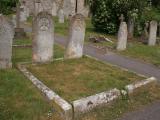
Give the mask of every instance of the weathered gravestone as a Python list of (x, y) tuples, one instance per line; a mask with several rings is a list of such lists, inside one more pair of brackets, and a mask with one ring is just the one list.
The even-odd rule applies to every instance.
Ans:
[(12, 66), (12, 60), (11, 62), (12, 53), (12, 43), (14, 35), (14, 31), (13, 24), (10, 24), (12, 23), (8, 21), (4, 16), (0, 15), (0, 69), (4, 69), (13, 67)]
[(33, 37), (33, 62), (40, 62), (38, 63), (51, 62), (53, 59), (53, 51), (54, 37), (53, 26), (54, 28), (53, 23), (52, 16), (46, 12), (42, 12), (40, 13), (35, 17), (33, 25), (34, 29), (32, 30), (34, 30)]
[(34, 16), (35, 16), (39, 13), (43, 11), (43, 9), (42, 4), (40, 0), (35, 0), (34, 5)]
[(157, 30), (157, 25), (158, 25), (157, 21), (151, 21), (150, 24), (149, 36), (148, 45), (150, 46), (154, 46), (156, 44)]
[(130, 18), (129, 18), (128, 23), (128, 38), (131, 39), (133, 38), (134, 30), (134, 19)]
[(75, 14), (77, 15), (74, 15), (70, 21), (69, 37), (68, 42), (66, 48), (65, 58), (67, 59), (72, 58), (78, 58), (82, 57), (83, 53), (83, 49), (85, 34), (85, 20), (84, 16), (80, 14)]
[(76, 0), (64, 0), (63, 6), (64, 10), (64, 13), (67, 19), (68, 18), (70, 14), (71, 15), (73, 16), (75, 14), (76, 4)]
[(21, 28), (20, 23), (20, 18), (21, 20), (20, 16), (21, 18), (20, 13), (20, 4), (17, 4), (16, 13), (16, 22), (15, 35), (14, 37), (17, 38), (17, 39), (26, 37), (26, 35), (23, 28)]
[(57, 16), (57, 3), (56, 5), (55, 1), (53, 1), (52, 8), (52, 16)]
[(120, 27), (118, 33), (118, 38), (117, 49), (118, 51), (125, 50), (126, 49), (127, 41), (127, 34), (128, 34), (127, 30), (127, 26), (126, 22), (121, 22)]
[(22, 5), (20, 7), (20, 22), (26, 22), (27, 20), (27, 16), (25, 11), (25, 7), (26, 6)]
[(16, 15), (12, 15), (12, 22), (14, 26), (15, 29), (16, 27)]
[(64, 13), (62, 9), (60, 9), (58, 15), (59, 19), (59, 23), (64, 23)]

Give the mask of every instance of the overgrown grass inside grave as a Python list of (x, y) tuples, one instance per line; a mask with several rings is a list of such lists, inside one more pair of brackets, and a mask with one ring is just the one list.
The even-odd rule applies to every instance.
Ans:
[(123, 89), (126, 84), (132, 83), (136, 81), (144, 79), (145, 78), (140, 77), (133, 73), (124, 71), (116, 67), (103, 63), (97, 61), (87, 57), (82, 57), (84, 58), (70, 60), (60, 61), (56, 61), (50, 64), (40, 65), (28, 65), (27, 67), (30, 71), (50, 88), (67, 100), (71, 102), (71, 101), (79, 99), (83, 97), (87, 97), (87, 96), (106, 91), (107, 90), (114, 88)]
[(78, 119), (76, 120), (116, 120), (120, 118), (124, 115), (130, 112), (137, 110), (143, 109), (146, 105), (150, 105), (154, 102), (160, 102), (160, 95), (159, 90), (160, 92), (160, 85), (156, 83), (152, 83), (154, 84), (151, 84), (136, 90), (136, 92), (134, 93), (129, 97), (125, 99), (124, 98), (120, 98), (117, 100), (113, 102), (114, 103), (110, 105), (105, 107), (96, 109), (91, 112), (86, 114), (82, 116)]

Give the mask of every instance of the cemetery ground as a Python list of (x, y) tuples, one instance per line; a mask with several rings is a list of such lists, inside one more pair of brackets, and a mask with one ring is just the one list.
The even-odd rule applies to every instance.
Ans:
[[(119, 54), (130, 57), (140, 60), (140, 61), (149, 63), (153, 64), (157, 66), (160, 66), (160, 60), (159, 62), (160, 56), (160, 45), (153, 46), (149, 46), (140, 42), (140, 38), (135, 38), (131, 40), (128, 40), (127, 49), (124, 51), (118, 52), (116, 51), (116, 47), (117, 37), (113, 35), (108, 35), (94, 31), (94, 28), (92, 24), (91, 25), (91, 21), (88, 17), (86, 20), (86, 29), (85, 44), (92, 44), (94, 46), (98, 46), (98, 47), (103, 49), (104, 48), (111, 50), (116, 53)], [(57, 35), (66, 36), (67, 36), (69, 23), (68, 22), (66, 19), (64, 24), (60, 23), (58, 23), (58, 20), (57, 16), (54, 20), (56, 24), (55, 25), (55, 32)], [(95, 43), (89, 40), (90, 37), (100, 37), (98, 36), (103, 36), (107, 38), (113, 42), (101, 41), (103, 42), (97, 42)]]
[[(40, 78), (44, 83), (54, 90), (60, 95), (65, 98), (69, 101), (79, 98), (105, 91), (110, 88), (115, 87), (122, 89), (124, 85), (137, 80), (141, 80), (144, 78), (138, 76), (133, 73), (128, 72), (120, 70), (119, 68), (113, 67), (107, 64), (96, 61), (86, 57), (84, 57), (81, 59), (70, 60), (64, 61), (56, 61), (50, 64), (40, 65), (29, 65), (29, 69), (35, 73), (36, 77)], [(60, 119), (53, 109), (51, 105), (39, 91), (16, 69), (16, 64), (20, 62), (27, 62), (31, 61), (31, 53), (32, 51), (30, 47), (23, 48), (15, 47), (13, 49), (13, 69), (4, 70), (0, 70), (1, 77), (0, 78), (0, 95), (2, 96), (0, 99), (0, 117), (4, 120), (12, 119), (21, 120), (26, 120), (30, 119), (35, 120), (58, 120)], [(160, 96), (159, 92), (160, 88), (158, 84), (152, 84), (137, 90), (135, 93), (130, 96), (124, 96), (115, 101), (110, 105), (103, 108), (98, 108), (88, 114), (81, 116), (80, 120), (112, 120), (121, 117), (124, 113), (129, 112), (135, 110), (159, 100)], [(64, 53), (63, 52), (64, 49), (62, 47), (55, 45), (55, 58), (62, 58)], [(22, 45), (26, 44), (31, 46), (31, 40), (26, 39), (22, 40), (18, 40), (14, 41), (14, 44)], [(73, 91), (70, 87), (77, 89), (82, 89), (82, 91)], [(59, 85), (64, 86), (58, 89)], [(70, 78), (68, 74), (72, 74)], [(78, 75), (79, 79), (75, 79)], [(72, 80), (77, 80), (76, 82)]]

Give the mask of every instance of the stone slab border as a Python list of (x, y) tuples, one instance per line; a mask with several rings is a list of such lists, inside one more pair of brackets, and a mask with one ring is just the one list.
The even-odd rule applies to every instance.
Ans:
[(98, 107), (108, 104), (119, 97), (120, 95), (121, 97), (121, 93), (120, 90), (119, 90), (115, 88), (116, 89), (114, 89), (104, 92), (91, 96), (77, 100), (76, 100), (72, 102), (74, 110), (74, 117), (76, 118), (81, 114), (86, 113), (97, 107)]
[[(59, 110), (57, 111), (60, 112), (62, 117), (63, 117), (64, 120), (72, 120), (73, 116), (73, 114), (72, 105), (70, 104), (66, 101), (53, 91), (44, 84), (34, 76), (33, 75), (32, 73), (28, 71), (24, 65), (24, 62), (23, 64), (21, 63), (17, 65), (18, 68), (24, 75), (25, 76), (41, 91), (51, 102), (52, 100), (52, 105)], [(27, 64), (26, 62), (25, 64)]]
[(126, 91), (130, 94), (134, 92), (134, 90), (146, 85), (151, 83), (154, 82), (158, 82), (158, 80), (154, 77), (152, 77), (141, 81), (139, 81), (135, 83), (125, 86)]
[[(80, 115), (88, 112), (98, 107), (100, 107), (104, 105), (109, 105), (107, 104), (111, 103), (118, 98), (123, 94), (126, 95), (127, 93), (130, 94), (134, 92), (134, 90), (151, 83), (153, 82), (157, 82), (158, 80), (154, 77), (148, 78), (144, 80), (136, 82), (132, 84), (128, 85), (125, 86), (125, 90), (119, 90), (116, 88), (97, 94), (83, 98), (74, 101), (73, 100), (71, 104), (62, 98), (52, 90), (49, 88), (39, 80), (30, 72), (27, 69), (24, 65), (32, 62), (25, 62), (23, 63), (19, 63), (18, 65), (18, 69), (34, 84), (48, 99), (52, 102), (54, 107), (56, 108), (63, 118), (65, 120), (73, 120), (79, 116)], [(115, 65), (109, 64), (112, 66), (114, 66), (126, 71), (130, 71), (128, 70)], [(57, 58), (59, 59), (55, 59), (55, 61), (62, 61), (65, 59), (63, 58)], [(89, 56), (86, 56), (98, 61), (97, 59)], [(134, 72), (136, 74), (140, 76), (145, 77), (144, 75), (138, 74)], [(130, 72), (132, 72), (131, 70)]]

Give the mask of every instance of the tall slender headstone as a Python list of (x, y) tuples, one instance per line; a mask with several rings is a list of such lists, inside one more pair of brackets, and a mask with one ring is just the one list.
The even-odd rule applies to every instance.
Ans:
[(71, 15), (73, 16), (75, 14), (76, 4), (76, 0), (64, 0), (63, 6), (64, 10), (64, 13), (67, 19), (68, 18), (70, 14)]
[(34, 29), (32, 30), (34, 30), (33, 37), (33, 57), (32, 55), (33, 62), (43, 63), (47, 62), (51, 62), (53, 59), (53, 53), (54, 37), (54, 27), (53, 23), (52, 16), (46, 12), (41, 12), (35, 17), (33, 25)]
[(117, 50), (120, 51), (125, 50), (126, 49), (127, 41), (127, 34), (128, 34), (127, 30), (127, 26), (126, 22), (121, 22), (120, 27), (118, 33), (118, 37)]
[(59, 23), (64, 23), (64, 13), (62, 9), (60, 9), (58, 13)]
[(52, 16), (57, 16), (57, 6), (55, 2), (56, 1), (53, 1), (52, 8)]
[(133, 38), (134, 32), (134, 20), (131, 18), (129, 18), (128, 23), (128, 38), (131, 39)]
[(0, 15), (0, 69), (2, 69), (11, 68), (12, 66), (12, 60), (11, 62), (12, 54), (12, 43), (14, 35), (14, 30), (13, 26), (10, 21), (6, 20), (8, 19), (6, 18), (2, 15)]
[(74, 58), (78, 58), (82, 57), (83, 53), (83, 48), (85, 36), (85, 28), (86, 24), (85, 23), (85, 19), (83, 15), (81, 14), (78, 14), (74, 15), (70, 21), (69, 37), (68, 42), (66, 47), (65, 58), (67, 59)]
[(156, 43), (157, 31), (157, 27), (158, 25), (157, 21), (151, 21), (150, 24), (149, 36), (148, 45), (150, 46), (154, 46)]

